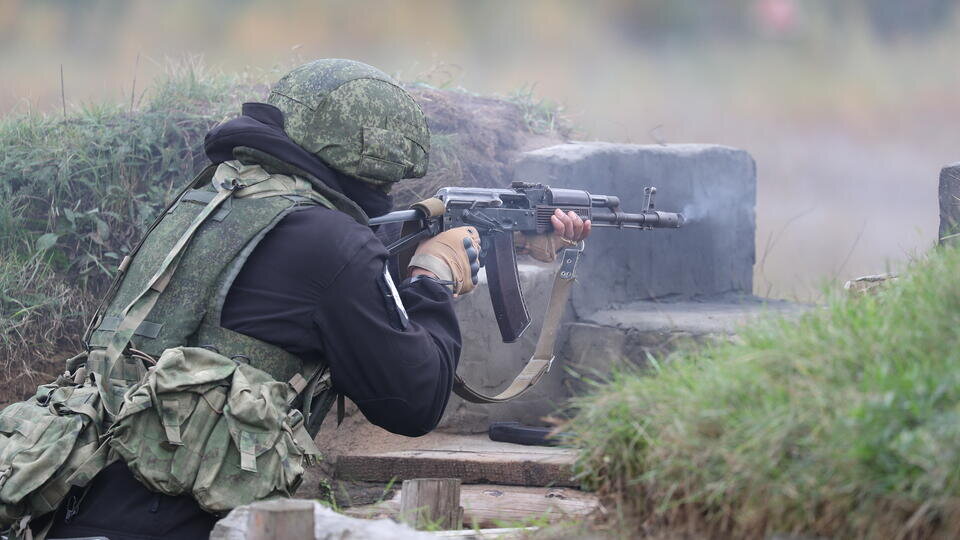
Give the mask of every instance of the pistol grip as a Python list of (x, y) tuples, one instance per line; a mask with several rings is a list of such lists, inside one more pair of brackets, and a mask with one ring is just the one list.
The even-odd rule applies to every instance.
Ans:
[(520, 285), (514, 248), (513, 234), (509, 231), (492, 232), (488, 240), (491, 244), (487, 252), (485, 263), (490, 298), (503, 341), (508, 344), (516, 341), (531, 323)]

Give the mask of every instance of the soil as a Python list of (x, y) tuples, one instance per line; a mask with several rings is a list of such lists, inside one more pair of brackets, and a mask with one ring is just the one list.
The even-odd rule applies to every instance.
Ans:
[(63, 372), (66, 360), (74, 356), (79, 352), (78, 348), (66, 346), (51, 354), (46, 354), (42, 351), (31, 351), (35, 355), (30, 364), (24, 362), (21, 369), (16, 368), (17, 363), (12, 363), (9, 371), (0, 375), (0, 409), (5, 408), (9, 404), (27, 399), (34, 395), (38, 386), (53, 381), (59, 374)]
[(398, 207), (429, 197), (440, 187), (451, 185), (486, 187), (507, 187), (513, 179), (513, 162), (521, 152), (565, 142), (562, 133), (535, 133), (528, 126), (520, 106), (511, 102), (494, 98), (477, 96), (464, 92), (422, 87), (407, 88), (421, 106), (427, 118), (432, 137), (431, 160), (428, 173), (424, 178), (404, 181), (396, 188), (395, 197)]

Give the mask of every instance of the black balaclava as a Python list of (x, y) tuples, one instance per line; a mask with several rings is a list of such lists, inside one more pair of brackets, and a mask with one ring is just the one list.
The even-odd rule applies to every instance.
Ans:
[(243, 104), (241, 116), (218, 125), (206, 134), (204, 146), (206, 154), (213, 163), (220, 163), (234, 159), (234, 149), (238, 147), (254, 148), (301, 169), (313, 175), (329, 187), (343, 194), (355, 202), (370, 218), (382, 215), (392, 210), (392, 198), (377, 187), (342, 174), (329, 167), (314, 155), (305, 150), (288, 137), (283, 130), (284, 124), (283, 114), (278, 108), (265, 103), (249, 102)]

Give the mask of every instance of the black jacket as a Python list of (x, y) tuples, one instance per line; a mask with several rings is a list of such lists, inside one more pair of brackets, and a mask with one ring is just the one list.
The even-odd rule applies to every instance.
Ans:
[[(392, 432), (410, 436), (423, 435), (437, 426), (451, 392), (462, 340), (448, 289), (431, 280), (399, 285), (399, 296), (410, 320), (406, 328), (399, 323), (396, 304), (385, 295), (383, 277), (388, 252), (370, 229), (343, 213), (320, 207), (290, 214), (265, 236), (243, 267), (226, 298), (220, 325), (281, 347), (305, 359), (326, 359), (330, 365), (334, 388), (351, 399), (371, 422)], [(368, 214), (378, 215), (390, 210), (390, 199), (381, 191), (336, 173), (284, 135), (282, 112), (267, 104), (245, 103), (242, 116), (212, 129), (205, 141), (206, 152), (214, 162), (232, 159), (236, 147), (253, 147), (309, 173), (358, 203)]]
[(399, 285), (399, 296), (411, 322), (404, 330), (395, 305), (384, 293), (382, 280), (388, 252), (371, 230), (338, 211), (318, 207), (286, 216), (261, 242), (248, 259), (229, 292), (223, 310), (221, 326), (277, 345), (303, 358), (324, 357), (330, 364), (334, 388), (351, 399), (371, 422), (392, 432), (415, 437), (431, 431), (438, 423), (450, 395), (462, 343), (449, 291), (434, 280), (425, 280)]

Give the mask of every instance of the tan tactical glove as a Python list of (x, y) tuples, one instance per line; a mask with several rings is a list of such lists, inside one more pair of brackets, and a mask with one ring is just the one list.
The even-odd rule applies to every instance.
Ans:
[(408, 266), (408, 270), (416, 267), (432, 272), (439, 280), (449, 283), (450, 288), (455, 295), (467, 294), (474, 289), (478, 280), (480, 244), (479, 235), (474, 227), (458, 227), (444, 232), (421, 243), (416, 250)]

